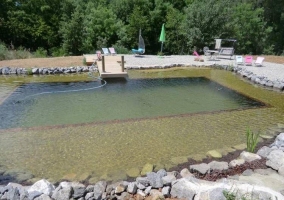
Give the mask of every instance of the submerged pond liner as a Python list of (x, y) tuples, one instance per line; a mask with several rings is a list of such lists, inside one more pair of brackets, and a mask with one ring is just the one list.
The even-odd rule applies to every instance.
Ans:
[(145, 79), (130, 79), (126, 81), (117, 81), (109, 80), (106, 87), (102, 88), (107, 83), (89, 82), (51, 83), (32, 83), (24, 84), (17, 88), (13, 93), (0, 107), (0, 116), (1, 120), (0, 129), (7, 128), (29, 127), (36, 126), (74, 124), (90, 122), (102, 122), (116, 120), (120, 121), (124, 120), (182, 115), (203, 112), (223, 111), (252, 108), (263, 107), (265, 104), (240, 94), (206, 78), (202, 77), (196, 77), (192, 78), (167, 78)]
[[(229, 72), (207, 69), (193, 69), (175, 70), (156, 70), (134, 71), (130, 72), (130, 79), (124, 82), (108, 81), (107, 86), (99, 89), (108, 94), (103, 98), (97, 89), (91, 92), (80, 92), (72, 95), (79, 99), (70, 110), (63, 108), (63, 114), (69, 116), (74, 108), (88, 103), (79, 98), (85, 95), (91, 98), (91, 103), (85, 109), (90, 109), (99, 102), (108, 105), (107, 98), (121, 110), (125, 107), (145, 106), (134, 114), (139, 112), (140, 116), (131, 116), (127, 114), (124, 119), (111, 119), (98, 112), (103, 120), (99, 121), (89, 114), (85, 119), (92, 119), (88, 122), (78, 123), (82, 118), (84, 111), (81, 116), (71, 118), (77, 120), (76, 126), (60, 123), (54, 127), (54, 123), (37, 125), (37, 121), (41, 122), (40, 115), (45, 115), (44, 109), (53, 110), (52, 106), (42, 107), (54, 99), (57, 104), (53, 107), (62, 109), (62, 106), (69, 106), (70, 97), (44, 95), (39, 100), (33, 99), (23, 102), (31, 105), (25, 112), (32, 112), (37, 118), (33, 120), (35, 124), (27, 127), (39, 126), (37, 128), (5, 129), (0, 130), (0, 163), (10, 169), (21, 167), (38, 177), (51, 178), (56, 180), (73, 175), (78, 178), (83, 174), (88, 173), (91, 177), (118, 179), (128, 170), (132, 168), (140, 168), (148, 162), (159, 166), (170, 167), (176, 165), (174, 161), (176, 157), (189, 157), (197, 153), (205, 153), (209, 150), (229, 147), (245, 142), (245, 131), (248, 126), (255, 131), (264, 131), (272, 125), (283, 122), (284, 116), (283, 94), (258, 88), (244, 82)], [(199, 94), (188, 90), (190, 85), (208, 86), (209, 95), (212, 91), (226, 98), (232, 95), (235, 101), (241, 96), (241, 102), (246, 101), (250, 103), (232, 108), (205, 111), (200, 110), (194, 113), (190, 113), (191, 109), (187, 110), (190, 100), (187, 93)], [(78, 85), (85, 87), (92, 84), (101, 84), (89, 82), (69, 83), (55, 83), (56, 76), (50, 78), (53, 86), (60, 88)], [(153, 108), (156, 96), (162, 97), (158, 105), (162, 105), (162, 109), (158, 109), (160, 113), (152, 115), (140, 115), (148, 112), (147, 107)], [(178, 112), (173, 114), (167, 114), (168, 109), (172, 109), (176, 106), (164, 107), (164, 102), (168, 97), (172, 103), (181, 104)], [(15, 104), (17, 91), (7, 99), (2, 106), (10, 102), (12, 105), (21, 107), (22, 102)], [(33, 79), (21, 87), (38, 87), (41, 83), (31, 83)], [(206, 98), (202, 95), (206, 105), (212, 103), (211, 97)], [(127, 94), (131, 89), (125, 86), (130, 85), (135, 95)], [(114, 93), (119, 93), (121, 101), (114, 97)], [(112, 112), (118, 113), (111, 107), (108, 111), (112, 117)], [(149, 94), (140, 92), (140, 87), (145, 89)], [(130, 96), (134, 96), (136, 99), (129, 101)], [(53, 115), (53, 122), (59, 116)], [(166, 82), (168, 87), (161, 87)], [(152, 96), (153, 100), (145, 101)], [(202, 101), (195, 101), (196, 105)], [(255, 109), (248, 109), (251, 105)], [(18, 127), (17, 122), (13, 127)], [(68, 81), (74, 81), (74, 77)], [(142, 97), (137, 94), (143, 93)], [(147, 84), (143, 84), (146, 79)], [(237, 91), (244, 95), (239, 95)], [(74, 112), (78, 112), (75, 108)]]

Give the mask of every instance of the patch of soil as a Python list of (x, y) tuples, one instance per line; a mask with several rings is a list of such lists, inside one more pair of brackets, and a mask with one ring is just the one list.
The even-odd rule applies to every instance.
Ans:
[[(263, 158), (262, 159), (253, 161), (254, 162), (246, 162), (242, 165), (234, 167), (231, 167), (227, 170), (221, 170), (223, 171), (218, 170), (210, 171), (211, 172), (204, 175), (197, 172), (193, 173), (196, 178), (211, 181), (215, 181), (221, 178), (225, 178), (229, 176), (237, 175), (242, 174), (245, 170), (250, 169), (252, 170), (257, 169), (265, 169), (267, 168), (266, 164), (266, 160), (267, 159)], [(190, 165), (198, 164), (203, 163), (209, 163), (212, 161), (224, 161), (228, 163), (233, 160), (239, 157), (239, 156), (242, 151), (243, 150), (236, 150), (238, 151), (231, 152), (219, 159), (207, 157), (201, 161), (197, 161), (192, 159), (189, 159), (187, 163), (184, 163), (170, 169), (169, 171), (180, 171), (185, 168), (189, 168)], [(275, 141), (275, 137), (271, 139), (266, 139), (261, 142), (258, 143), (256, 147), (255, 152), (257, 152), (260, 148), (264, 146), (268, 146), (274, 142)]]
[(34, 67), (38, 68), (49, 67), (47, 68), (56, 67), (60, 67), (79, 66), (83, 66), (83, 56), (69, 56), (67, 57), (62, 57), (42, 58), (36, 58), (24, 59), (6, 60), (0, 61), (0, 67), (8, 66), (11, 67), (26, 68), (30, 68)]

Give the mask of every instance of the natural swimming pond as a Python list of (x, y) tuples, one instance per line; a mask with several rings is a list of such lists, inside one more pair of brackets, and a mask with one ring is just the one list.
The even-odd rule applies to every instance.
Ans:
[(114, 80), (100, 81), (57, 83), (28, 83), (21, 85), (4, 101), (0, 107), (0, 115), (1, 121), (0, 128), (10, 128), (74, 124), (96, 122), (106, 122), (116, 120), (128, 120), (189, 114), (204, 112), (223, 111), (261, 107), (265, 104), (238, 93), (215, 82), (203, 77), (192, 77), (190, 78), (169, 78)]
[[(108, 81), (106, 86), (96, 90), (84, 91), (69, 94), (59, 93), (30, 96), (38, 92), (95, 87), (100, 86), (101, 82), (91, 81), (87, 75), (67, 76), (21, 77), (0, 77), (0, 98), (3, 106), (12, 106), (9, 110), (1, 110), (1, 119), (5, 121), (5, 126), (1, 122), (0, 141), (0, 164), (9, 169), (21, 169), (32, 172), (36, 177), (57, 180), (64, 178), (79, 180), (90, 176), (98, 179), (117, 179), (124, 178), (127, 170), (135, 168), (141, 169), (144, 164), (151, 163), (157, 166), (168, 168), (178, 164), (178, 160), (183, 160), (197, 154), (205, 155), (208, 150), (226, 148), (245, 142), (245, 131), (248, 126), (255, 131), (264, 131), (268, 128), (278, 123), (283, 123), (284, 117), (284, 94), (256, 87), (243, 81), (230, 72), (208, 69), (187, 69), (131, 71), (129, 80), (123, 82), (119, 81)], [(15, 120), (5, 120), (10, 110), (18, 110), (26, 117), (15, 116)], [(59, 122), (59, 118), (69, 119), (63, 123)], [(193, 100), (196, 96), (201, 99)], [(8, 113), (3, 116), (2, 112)], [(97, 106), (101, 104), (106, 107)]]

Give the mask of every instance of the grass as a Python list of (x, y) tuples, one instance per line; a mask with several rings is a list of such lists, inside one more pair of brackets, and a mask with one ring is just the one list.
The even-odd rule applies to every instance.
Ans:
[(256, 146), (258, 144), (258, 140), (260, 133), (258, 132), (259, 133), (255, 133), (251, 130), (250, 129), (250, 128), (247, 128), (246, 133), (247, 149), (248, 152), (254, 153)]

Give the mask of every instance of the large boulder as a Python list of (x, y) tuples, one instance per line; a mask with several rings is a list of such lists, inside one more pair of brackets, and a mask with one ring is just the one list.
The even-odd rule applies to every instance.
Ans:
[(283, 148), (282, 150), (284, 150), (284, 133), (280, 133), (276, 138), (273, 144), (271, 144), (271, 147), (275, 146), (280, 149)]
[(277, 170), (282, 166), (284, 166), (284, 152), (280, 150), (274, 150), (272, 151), (271, 151), (269, 155), (267, 157), (268, 160), (266, 161), (266, 165), (276, 170)]
[(261, 156), (265, 158), (267, 158), (267, 157), (269, 154), (273, 149), (270, 148), (266, 146), (264, 146), (257, 151), (257, 155)]
[(47, 195), (50, 196), (55, 189), (54, 185), (47, 181), (48, 180), (43, 179), (41, 180), (40, 180), (33, 184), (28, 190), (29, 194), (30, 193), (34, 191), (37, 191)]
[(173, 198), (183, 198), (188, 200), (192, 200), (196, 193), (197, 186), (191, 182), (186, 179), (183, 178), (173, 182), (172, 184), (172, 188), (170, 193)]

